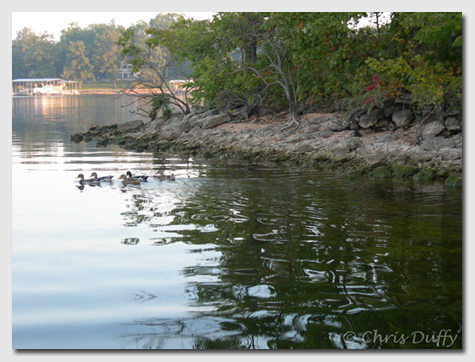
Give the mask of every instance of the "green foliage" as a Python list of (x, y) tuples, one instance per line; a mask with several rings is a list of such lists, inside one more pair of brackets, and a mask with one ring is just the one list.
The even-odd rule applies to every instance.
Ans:
[(253, 90), (258, 84), (257, 77), (249, 72), (241, 73), (237, 71), (240, 65), (239, 58), (242, 54), (237, 50), (240, 43), (243, 47), (245, 30), (239, 24), (238, 20), (243, 18), (234, 13), (225, 13), (217, 15), (213, 22), (205, 21), (195, 21), (183, 18), (178, 18), (168, 31), (161, 29), (151, 29), (147, 32), (151, 37), (148, 42), (152, 47), (162, 43), (173, 55), (174, 59), (180, 64), (189, 61), (192, 66), (192, 72), (189, 76), (193, 79), (192, 102), (207, 107), (220, 107), (225, 108), (254, 102)]
[[(61, 37), (59, 42), (54, 42), (51, 35), (45, 34), (37, 36), (30, 29), (26, 28), (17, 33), (17, 38), (12, 41), (12, 78), (42, 77), (59, 77), (71, 73), (70, 69), (64, 69), (65, 66), (70, 68), (70, 63), (76, 55), (70, 52), (72, 43), (82, 42), (84, 49), (81, 60), (88, 59), (94, 79), (107, 78), (115, 82), (118, 76), (120, 66), (127, 63), (128, 59), (122, 56), (121, 49), (117, 43), (121, 32), (124, 28), (116, 25), (113, 20), (108, 24), (93, 24), (83, 28), (79, 27), (77, 23), (73, 22), (65, 29), (61, 31)], [(157, 64), (165, 60), (163, 48), (151, 52), (146, 45), (147, 36), (144, 31), (150, 27), (157, 28), (166, 28), (179, 16), (176, 14), (160, 14), (150, 20), (150, 24), (141, 21), (132, 27), (139, 36), (135, 37), (136, 45), (149, 50), (148, 54)], [(170, 71), (169, 77), (176, 77), (178, 71), (174, 69)]]
[(316, 98), (325, 96), (337, 99), (346, 96), (350, 91), (355, 72), (361, 65), (364, 51), (369, 51), (364, 46), (363, 37), (358, 37), (358, 33), (348, 27), (348, 22), (360, 19), (365, 13), (274, 13), (273, 18), (275, 25), (284, 30), (283, 23), (288, 30), (285, 41), (288, 45), (292, 64), (299, 73), (299, 87), (298, 92), (301, 99), (310, 95)]
[(42, 78), (57, 77), (57, 71), (55, 66), (58, 62), (59, 53), (53, 41), (51, 40), (52, 36), (47, 34), (43, 34), (39, 36), (35, 35), (30, 29), (24, 28), (21, 32), (17, 32), (17, 38), (12, 41), (12, 75), (13, 79), (18, 78)]
[(93, 79), (93, 75), (92, 70), (93, 68), (85, 54), (85, 47), (82, 41), (75, 42), (71, 42), (69, 48), (69, 52), (66, 58), (65, 65), (62, 76), (67, 79), (72, 79), (80, 81), (91, 79)]
[[(315, 102), (328, 98), (335, 100), (356, 97), (368, 111), (375, 107), (383, 107), (385, 98), (408, 97), (422, 108), (442, 106), (447, 103), (461, 107), (462, 72), (461, 13), (391, 13), (391, 22), (376, 27), (350, 27), (349, 25), (369, 15), (365, 13), (294, 13), (261, 13), (252, 17), (247, 13), (220, 13), (210, 22), (198, 22), (182, 19), (159, 38), (177, 59), (191, 61), (196, 88), (195, 92), (196, 100), (208, 104), (215, 103), (220, 94), (229, 92), (250, 99), (253, 89), (259, 86), (267, 91), (264, 99), (285, 99), (281, 89), (263, 85), (287, 81), (289, 85), (296, 84), (295, 91), (300, 102)], [(252, 64), (260, 73), (261, 77), (253, 77), (250, 72), (236, 72), (237, 67), (245, 65), (246, 56), (236, 58), (235, 54), (247, 54), (254, 35), (257, 45), (257, 57)], [(286, 80), (276, 69), (271, 67), (270, 45), (279, 49)], [(266, 33), (274, 38), (273, 45), (266, 42)], [(241, 78), (244, 74), (248, 82)]]
[(395, 176), (401, 177), (405, 178), (414, 176), (418, 171), (419, 170), (415, 167), (409, 166), (403, 166), (395, 164), (391, 168), (394, 175)]
[[(193, 79), (192, 98), (194, 103), (202, 106), (228, 108), (244, 105), (251, 107), (255, 105), (280, 106), (291, 103), (310, 104), (326, 101), (352, 100), (369, 111), (376, 107), (383, 107), (387, 98), (405, 98), (421, 109), (448, 108), (462, 109), (462, 13), (419, 13), (391, 13), (389, 22), (376, 26), (354, 27), (362, 18), (375, 17), (376, 13), (352, 12), (332, 12), (252, 13), (228, 12), (216, 14), (212, 20), (196, 21), (177, 14), (160, 14), (148, 22), (140, 22), (127, 29), (111, 24), (95, 24), (82, 29), (74, 22), (62, 33), (60, 42), (54, 43), (48, 34), (37, 36), (28, 29), (23, 29), (12, 43), (12, 72), (14, 78), (65, 76), (86, 79), (104, 77), (115, 79), (121, 64), (130, 63), (143, 79), (153, 84), (157, 79), (154, 70), (161, 69), (172, 60), (182, 65), (166, 68), (165, 79)], [(181, 77), (183, 71), (191, 72)], [(82, 42), (83, 50), (77, 47)]]
[(158, 116), (159, 111), (163, 111), (163, 113), (166, 117), (170, 116), (172, 112), (171, 108), (169, 108), (170, 104), (170, 97), (166, 95), (162, 94), (157, 94), (152, 98), (151, 105), (151, 106), (148, 114), (152, 121), (153, 120)]
[(380, 53), (375, 57), (369, 58), (366, 63), (371, 71), (384, 76), (384, 81), (389, 91), (397, 95), (406, 94), (410, 96), (415, 103), (422, 107), (432, 107), (442, 106), (446, 103), (452, 103), (461, 108), (462, 90), (462, 20), (461, 13), (393, 13), (391, 25), (388, 31), (389, 39), (394, 46)]
[(62, 49), (63, 57), (63, 62), (65, 62), (67, 57), (71, 56), (70, 51), (70, 45), (79, 41), (83, 43), (84, 47), (84, 57), (88, 59), (92, 68), (93, 78), (109, 78), (115, 82), (118, 76), (118, 71), (123, 62), (121, 57), (120, 50), (115, 43), (122, 28), (115, 25), (114, 20), (109, 24), (92, 24), (85, 28), (80, 28), (77, 23), (73, 23), (65, 30), (61, 31), (61, 39), (57, 46)]
[(416, 181), (429, 181), (434, 179), (435, 177), (436, 176), (434, 171), (430, 169), (425, 169), (417, 173), (413, 176), (413, 179)]
[(373, 177), (378, 178), (391, 178), (392, 176), (392, 174), (388, 167), (384, 166), (380, 166), (376, 168), (375, 168), (373, 172)]
[(119, 76), (119, 70), (123, 62), (118, 45), (115, 43), (119, 36), (119, 28), (111, 28), (113, 29), (108, 29), (101, 34), (97, 34), (94, 42), (97, 50), (96, 51), (93, 58), (93, 62), (96, 70), (102, 73), (110, 74), (110, 77), (115, 81)]

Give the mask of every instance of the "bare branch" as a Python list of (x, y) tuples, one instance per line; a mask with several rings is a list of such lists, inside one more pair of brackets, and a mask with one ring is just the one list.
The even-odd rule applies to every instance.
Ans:
[[(169, 103), (179, 108), (182, 113), (187, 114), (191, 112), (190, 108), (186, 101), (186, 96), (188, 92), (185, 92), (185, 102), (178, 96), (177, 91), (170, 88), (169, 84), (165, 79), (163, 75), (168, 67), (169, 67), (173, 64), (170, 60), (163, 67), (159, 68), (148, 62), (140, 69), (143, 71), (149, 70), (157, 80), (158, 84), (151, 84), (140, 76), (131, 88), (122, 91), (123, 93), (132, 94), (138, 98), (138, 100), (142, 100), (146, 99), (149, 101), (144, 105), (148, 105), (152, 102), (153, 98), (160, 95), (166, 97)], [(137, 109), (148, 114), (141, 106)], [(145, 88), (146, 92), (143, 91)]]

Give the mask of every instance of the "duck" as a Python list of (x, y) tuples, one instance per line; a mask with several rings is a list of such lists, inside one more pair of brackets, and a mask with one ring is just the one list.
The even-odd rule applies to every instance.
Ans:
[(158, 171), (155, 177), (159, 179), (161, 181), (167, 180), (171, 181), (175, 181), (175, 175), (173, 174), (169, 175), (165, 175), (164, 176), (163, 171)]
[(135, 175), (134, 177), (130, 171), (127, 171), (126, 176), (131, 179), (138, 179), (143, 181), (147, 181), (148, 176), (144, 175)]
[(175, 181), (175, 175), (173, 174), (169, 175), (167, 175), (165, 176), (165, 180), (174, 181)]
[(94, 180), (103, 181), (112, 181), (113, 176), (104, 176), (98, 177), (96, 172), (93, 172), (90, 177)]
[(86, 184), (93, 184), (91, 185), (97, 184), (95, 185), (99, 184), (99, 180), (97, 179), (85, 179), (83, 174), (79, 174), (76, 178), (77, 180), (79, 177), (79, 181), (81, 185)]
[(140, 179), (127, 178), (125, 175), (122, 175), (119, 177), (120, 181), (121, 179), (124, 186), (125, 186), (129, 184), (134, 185), (140, 185), (143, 181)]

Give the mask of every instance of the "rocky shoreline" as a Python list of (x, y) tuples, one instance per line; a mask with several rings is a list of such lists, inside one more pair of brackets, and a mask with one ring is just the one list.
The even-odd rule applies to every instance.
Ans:
[(370, 112), (336, 113), (312, 113), (302, 116), (299, 127), (285, 129), (286, 113), (258, 118), (247, 118), (246, 109), (222, 112), (212, 110), (185, 115), (173, 114), (167, 118), (159, 118), (147, 123), (138, 120), (118, 125), (91, 126), (87, 132), (71, 135), (71, 142), (89, 142), (95, 140), (98, 147), (114, 144), (130, 150), (156, 152), (162, 151), (185, 152), (202, 155), (207, 158), (216, 157), (223, 159), (240, 159), (252, 162), (279, 162), (294, 166), (336, 169), (357, 176), (367, 175), (380, 178), (405, 177), (420, 180), (443, 179), (447, 186), (462, 187), (462, 117), (457, 111), (417, 121), (412, 113), (396, 107), (384, 110), (376, 109)]

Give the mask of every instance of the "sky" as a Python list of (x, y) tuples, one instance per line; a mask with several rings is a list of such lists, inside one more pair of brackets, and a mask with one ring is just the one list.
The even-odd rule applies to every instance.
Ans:
[[(55, 42), (60, 40), (61, 30), (67, 29), (72, 22), (77, 22), (80, 28), (85, 28), (91, 24), (109, 24), (114, 18), (116, 25), (127, 27), (135, 24), (139, 21), (144, 21), (148, 23), (154, 17), (160, 12), (155, 12), (12, 12), (12, 39), (16, 39), (17, 31), (21, 31), (25, 27), (30, 28), (37, 36), (45, 32), (49, 34), (53, 34)], [(188, 18), (193, 18), (197, 20), (212, 18), (213, 12), (187, 12), (175, 11), (175, 12), (182, 13)]]
[[(60, 41), (61, 31), (67, 29), (71, 23), (77, 22), (80, 28), (85, 28), (89, 25), (94, 24), (109, 24), (113, 19), (117, 25), (121, 25), (127, 28), (128, 27), (135, 24), (139, 21), (144, 21), (147, 23), (160, 12), (12, 12), (11, 16), (12, 24), (12, 30), (11, 32), (12, 40), (17, 37), (17, 32), (26, 27), (31, 29), (37, 35), (45, 33), (52, 34), (55, 41)], [(187, 18), (193, 18), (197, 20), (211, 19), (215, 12), (192, 12), (170, 11), (182, 14)], [(362, 25), (367, 25), (366, 21), (362, 20)], [(162, 12), (164, 15), (168, 12)]]

